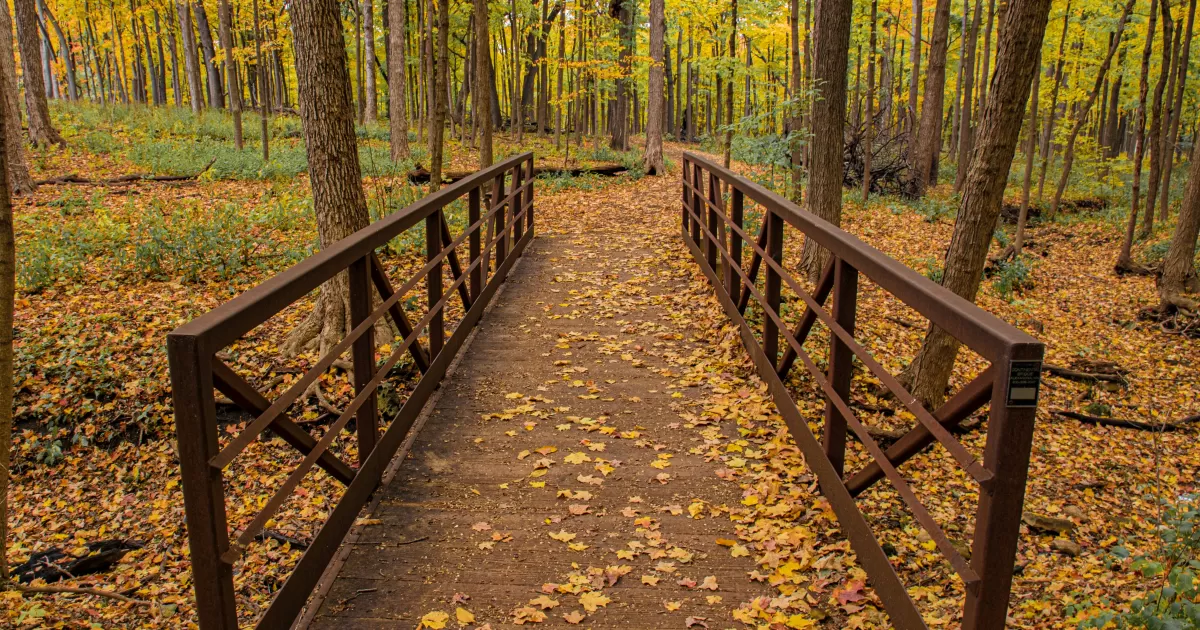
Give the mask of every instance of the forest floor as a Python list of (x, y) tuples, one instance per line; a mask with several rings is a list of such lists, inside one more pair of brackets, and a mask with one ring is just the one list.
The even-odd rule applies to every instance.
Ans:
[[(14, 564), (50, 547), (81, 553), (85, 543), (114, 537), (140, 543), (111, 572), (70, 580), (68, 584), (110, 589), (150, 603), (131, 603), (89, 596), (0, 594), (0, 620), (15, 626), (174, 627), (195, 620), (163, 342), (169, 330), (261, 281), (312, 251), (315, 233), (299, 141), (288, 118), (275, 122), (274, 160), (263, 168), (253, 138), (242, 154), (234, 152), (218, 116), (200, 124), (175, 114), (102, 112), (99, 108), (55, 111), (71, 147), (31, 153), (35, 179), (75, 173), (94, 178), (138, 172), (190, 174), (218, 160), (198, 182), (120, 186), (45, 186), (15, 203), (22, 292), (17, 307), (17, 415), (9, 561)], [(1099, 387), (1046, 375), (1031, 464), (1027, 510), (1073, 520), (1072, 547), (1039, 530), (1023, 530), (1011, 614), (1012, 627), (1069, 628), (1101, 607), (1120, 607), (1155, 583), (1131, 569), (1124, 553), (1152, 552), (1160, 543), (1155, 531), (1165, 503), (1195, 492), (1200, 466), (1194, 431), (1152, 432), (1080, 423), (1054, 414), (1061, 410), (1157, 423), (1200, 413), (1200, 349), (1195, 341), (1137, 315), (1157, 301), (1152, 278), (1111, 273), (1120, 235), (1119, 212), (1082, 210), (1031, 227), (1027, 264), (985, 281), (979, 304), (1047, 343), (1047, 362), (1066, 367), (1107, 360), (1124, 370), (1126, 385)], [(667, 178), (549, 178), (538, 182), (538, 231), (550, 235), (621, 226), (644, 233), (646, 275), (690, 276), (690, 290), (672, 297), (671, 324), (690, 346), (710, 350), (672, 356), (671, 379), (689, 394), (675, 411), (704, 442), (668, 444), (671, 449), (698, 448), (741, 498), (739, 503), (711, 506), (711, 518), (732, 518), (738, 540), (778, 598), (727, 603), (764, 624), (877, 627), (882, 618), (846, 544), (752, 371), (742, 348), (678, 238), (678, 145), (671, 145)], [(954, 226), (949, 192), (940, 188), (924, 203), (874, 197), (865, 206), (847, 195), (844, 228), (920, 272), (934, 276)], [(902, 576), (932, 626), (954, 627), (962, 586), (891, 492), (878, 487), (859, 500), (881, 539), (897, 551)], [(973, 526), (975, 495), (952, 459), (936, 448), (903, 468), (921, 498), (954, 539), (967, 540)], [(868, 283), (863, 290), (859, 339), (894, 373), (913, 356), (924, 333), (924, 320)], [(298, 460), (274, 440), (255, 443), (230, 470), (241, 481), (228, 489), (231, 527), (246, 520)], [(420, 193), (400, 176), (412, 165), (388, 165), (384, 138), (365, 128), (362, 154), (373, 218), (403, 207)], [(254, 616), (300, 554), (273, 540), (251, 549), (239, 565), (238, 586), (244, 615)], [(281, 391), (292, 369), (277, 359), (280, 336), (304, 313), (302, 308), (287, 311), (233, 347), (241, 370)], [(298, 539), (310, 538), (339, 494), (335, 483), (314, 472), (272, 526)], [(853, 391), (869, 424), (891, 428), (913, 421), (902, 412), (888, 415), (864, 382)], [(822, 406), (810, 381), (795, 375), (790, 383), (801, 410), (817, 419)], [(416, 242), (397, 242), (384, 259), (393, 272), (414, 268)], [(584, 291), (569, 300), (581, 311), (618, 308), (622, 298)], [(522, 148), (501, 141), (501, 155), (528, 148), (556, 163), (552, 142), (532, 138)], [(980, 358), (966, 354), (954, 381), (959, 385), (983, 367)], [(469, 152), (451, 143), (452, 170), (473, 168)], [(346, 399), (348, 385), (332, 377), (325, 384), (335, 406)], [(631, 157), (593, 149), (582, 154), (592, 162), (628, 161)], [(299, 415), (319, 431), (324, 414), (314, 405)], [(974, 453), (982, 448), (982, 431), (961, 438)], [(798, 260), (800, 240), (786, 245), (787, 261)], [(1143, 259), (1154, 256), (1154, 239), (1138, 246)], [(738, 164), (742, 171), (761, 178), (760, 169)], [(863, 458), (855, 446), (851, 466)]]

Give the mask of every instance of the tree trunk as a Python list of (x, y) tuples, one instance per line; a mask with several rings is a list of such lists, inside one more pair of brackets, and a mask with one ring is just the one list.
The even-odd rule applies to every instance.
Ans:
[(204, 98), (202, 89), (196, 43), (192, 27), (191, 10), (186, 0), (176, 0), (176, 9), (181, 36), (192, 111), (197, 114), (201, 112)]
[(37, 188), (29, 173), (20, 131), (21, 125), (14, 55), (12, 46), (13, 40), (12, 23), (7, 3), (0, 3), (0, 41), (7, 42), (7, 51), (0, 51), (0, 90), (4, 101), (3, 124), (12, 134), (4, 146), (4, 152), (7, 175), (7, 189), (11, 195), (31, 193)]
[(1200, 143), (1193, 143), (1189, 177), (1174, 235), (1164, 261), (1162, 275), (1157, 284), (1161, 301), (1160, 310), (1166, 312), (1177, 308), (1195, 312), (1200, 308), (1200, 301), (1188, 298), (1183, 294), (1200, 292), (1200, 280), (1196, 277), (1195, 262), (1197, 239), (1200, 234)]
[(42, 54), (38, 29), (36, 9), (34, 0), (15, 0), (14, 4), (19, 48), (21, 55), (30, 142), (36, 146), (47, 146), (51, 144), (65, 145), (65, 141), (51, 123), (46, 96), (46, 88), (42, 71)]
[(946, 58), (950, 15), (950, 0), (937, 0), (925, 81), (924, 100), (915, 145), (909, 155), (913, 190), (917, 196), (923, 196), (927, 187), (936, 176), (934, 164), (941, 140)]
[(365, 78), (365, 89), (366, 93), (365, 108), (365, 119), (368, 123), (377, 121), (378, 113), (376, 78), (376, 59), (374, 21), (374, 5), (373, 0), (363, 0), (362, 4)]
[(1164, 171), (1160, 191), (1160, 207), (1164, 221), (1168, 212), (1169, 191), (1174, 163), (1174, 155), (1178, 143), (1180, 126), (1183, 110), (1183, 97), (1185, 91), (1188, 67), (1190, 62), (1190, 54), (1197, 0), (1190, 0), (1186, 28), (1179, 59), (1175, 65), (1176, 81), (1170, 128), (1163, 151), (1163, 165)]
[[(802, 185), (804, 148), (807, 144), (803, 134), (803, 110), (801, 104), (803, 87), (802, 80), (802, 63), (800, 55), (799, 16), (799, 0), (790, 0), (789, 6), (791, 73), (791, 97), (788, 112), (790, 119), (790, 137), (791, 179), (790, 200), (797, 205), (803, 205), (803, 194)], [(691, 108), (689, 92), (689, 110)]]
[(62, 51), (68, 83), (68, 100), (75, 101), (78, 96), (77, 79), (73, 51), (58, 21), (43, 0), (38, 0), (41, 11), (53, 29), (59, 41), (60, 49)]
[(176, 39), (173, 33), (168, 33), (169, 37), (168, 42), (168, 47), (170, 52), (172, 65), (172, 75), (173, 99), (175, 106), (182, 107), (183, 103), (183, 92), (181, 83), (179, 63)]
[(1145, 151), (1146, 106), (1150, 67), (1155, 30), (1157, 22), (1157, 0), (1151, 0), (1147, 32), (1142, 57), (1139, 84), (1139, 98), (1135, 118), (1132, 185), (1131, 190), (1131, 207), (1125, 234), (1116, 267), (1118, 271), (1133, 269), (1131, 251), (1140, 205), (1142, 164)]
[(1119, 129), (1120, 112), (1118, 107), (1124, 76), (1124, 60), (1126, 52), (1125, 47), (1118, 41), (1119, 51), (1117, 66), (1118, 71), (1111, 83), (1108, 100), (1110, 104), (1107, 120), (1103, 122), (1105, 126), (1104, 139), (1104, 156), (1111, 159), (1119, 155), (1122, 144)]
[(628, 151), (628, 126), (632, 73), (631, 59), (634, 45), (634, 29), (632, 0), (613, 0), (610, 9), (611, 15), (618, 20), (620, 47), (618, 62), (620, 74), (615, 83), (616, 96), (612, 116), (609, 122), (610, 140), (610, 148), (619, 151)]
[(864, 204), (869, 200), (871, 177), (872, 156), (875, 127), (874, 107), (875, 85), (875, 68), (877, 36), (877, 0), (872, 0), (869, 20), (870, 24), (867, 54), (867, 87), (865, 108), (866, 126), (863, 149), (862, 199)]
[[(726, 129), (724, 143), (724, 166), (729, 169), (731, 162), (732, 139), (734, 134), (734, 110), (733, 103), (734, 81), (733, 70), (736, 66), (737, 52), (737, 34), (738, 0), (731, 0), (730, 34), (727, 53), (730, 59), (728, 66), (729, 72), (725, 96), (725, 125)], [(843, 103), (845, 98), (843, 94)]]
[[(260, 14), (258, 1), (254, 0), (252, 4), (253, 16), (253, 25), (255, 44), (257, 82), (258, 86), (258, 96), (260, 116), (260, 133), (263, 161), (269, 161), (269, 138), (268, 117), (269, 97), (267, 93), (267, 78), (265, 64), (261, 49), (262, 33), (260, 26)], [(346, 88), (348, 91), (348, 74)], [(298, 42), (294, 42), (294, 46), (298, 46)], [(344, 60), (344, 50), (341, 56)], [(313, 163), (309, 163), (310, 169)], [(293, 31), (297, 30), (293, 26)], [(295, 55), (298, 60), (299, 55)]]
[(1025, 152), (1026, 161), (1024, 169), (1021, 203), (1015, 235), (1013, 241), (1014, 260), (1022, 255), (1025, 233), (1027, 224), (1031, 193), (1032, 176), (1037, 148), (1038, 124), (1038, 104), (1041, 70), (1041, 55), (1039, 50), (1029, 101), (1029, 120), (1027, 128), (1028, 135)]
[(1164, 137), (1167, 133), (1164, 108), (1164, 93), (1170, 77), (1173, 24), (1170, 11), (1170, 1), (1164, 0), (1160, 2), (1162, 22), (1163, 51), (1160, 66), (1160, 75), (1156, 84), (1151, 109), (1151, 124), (1147, 149), (1150, 154), (1150, 168), (1145, 212), (1143, 216), (1142, 232), (1143, 238), (1153, 233), (1158, 187), (1161, 179)]
[(1058, 50), (1058, 54), (1049, 106), (1047, 110), (1047, 120), (1041, 143), (1041, 163), (1037, 196), (1040, 202), (1043, 195), (1044, 186), (1053, 142), (1054, 128), (1058, 107), (1058, 99), (1064, 73), (1065, 55), (1065, 46), (1070, 18), (1070, 0), (1068, 0), (1063, 19), (1063, 23)]
[(922, 52), (922, 30), (923, 4), (922, 0), (912, 0), (912, 25), (910, 59), (911, 63), (907, 110), (906, 114), (905, 127), (911, 138), (917, 124), (917, 109), (919, 81)]
[[(812, 111), (812, 129), (821, 131), (812, 136), (808, 211), (836, 226), (840, 226), (843, 173), (843, 135), (847, 93), (847, 74), (852, 5), (850, 0), (818, 0), (814, 26), (816, 57), (814, 61), (814, 85), (820, 90), (820, 98), (814, 101)], [(800, 267), (815, 281), (829, 258), (829, 252), (810, 239), (805, 239)]]
[(203, 52), (207, 81), (209, 106), (214, 109), (219, 109), (223, 107), (223, 94), (221, 74), (217, 69), (215, 61), (215, 49), (212, 34), (204, 5), (201, 0), (195, 0), (195, 6), (196, 26), (199, 33), (201, 46)]
[[(973, 153), (951, 242), (945, 258), (943, 286), (967, 300), (974, 300), (980, 284), (989, 246), (1003, 202), (1003, 194), (1021, 127), (1021, 120), (1044, 34), (1051, 0), (1011, 0), (1000, 25), (995, 77), (989, 99), (981, 116), (979, 139)], [(921, 349), (905, 373), (914, 397), (934, 409), (944, 398), (960, 343), (941, 328), (931, 327)]]
[[(10, 187), (6, 169), (0, 169), (0, 579), (7, 580), (9, 571), (6, 555), (8, 548), (8, 494), (10, 478), (14, 387), (13, 380), (14, 367), (13, 328), (14, 324), (16, 252)], [(0, 101), (0, 153), (9, 156), (8, 145), (20, 143), (19, 127), (10, 127), (11, 120), (18, 117), (8, 111), (10, 100), (3, 97)], [(11, 57), (11, 38), (9, 38), (10, 52), (2, 56)], [(3, 19), (7, 20), (7, 7), (5, 7)]]
[(665, 28), (664, 0), (650, 0), (649, 11), (650, 34), (649, 49), (651, 59), (647, 91), (647, 119), (644, 167), (647, 174), (656, 175), (664, 175), (663, 147), (664, 67), (663, 69)]
[(236, 149), (240, 151), (243, 147), (243, 129), (241, 111), (241, 90), (239, 78), (237, 72), (237, 64), (233, 54), (231, 29), (232, 25), (232, 11), (228, 0), (220, 0), (218, 11), (219, 19), (219, 37), (225, 58), (224, 69), (229, 97), (229, 108), (232, 114)]
[(953, 189), (954, 194), (960, 192), (968, 170), (973, 147), (972, 114), (974, 95), (975, 56), (982, 11), (981, 0), (976, 0), (970, 27), (965, 39), (963, 57), (964, 63), (963, 72), (960, 76), (963, 87), (963, 94), (960, 105), (958, 153), (959, 157)]
[[(408, 139), (409, 120), (407, 102), (408, 85), (407, 58), (407, 0), (393, 0), (389, 5), (389, 13), (386, 17), (389, 24), (388, 85), (389, 107), (390, 149), (392, 161), (398, 161), (409, 159), (411, 155)], [(486, 5), (486, 0), (476, 0), (477, 5), (482, 2)]]
[[(440, 189), (444, 146), (443, 139), (447, 110), (449, 69), (447, 55), (449, 24), (448, 9), (449, 0), (437, 0), (437, 23), (436, 60), (434, 64), (433, 87), (433, 110), (431, 118), (429, 144), (430, 170), (430, 192)], [(428, 19), (434, 19), (431, 14)]]
[(493, 132), (492, 99), (495, 92), (492, 71), (491, 49), (489, 34), (489, 13), (487, 0), (473, 0), (476, 17), (475, 25), (476, 31), (476, 81), (477, 87), (475, 91), (476, 108), (475, 117), (478, 121), (480, 138), (479, 155), (480, 168), (485, 168), (493, 164)]
[[(369, 221), (357, 150), (347, 61), (337, 0), (307, 0), (289, 3), (293, 35), (299, 109), (303, 130), (319, 237), (323, 249), (367, 226)], [(321, 354), (342, 339), (350, 329), (348, 281), (344, 272), (324, 284), (310, 316), (293, 331), (284, 345), (284, 350), (293, 353), (315, 344)]]

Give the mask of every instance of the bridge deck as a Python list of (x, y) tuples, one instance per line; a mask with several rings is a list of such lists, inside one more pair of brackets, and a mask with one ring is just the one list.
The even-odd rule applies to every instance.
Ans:
[[(714, 475), (721, 463), (704, 461), (700, 428), (687, 428), (681, 416), (697, 388), (681, 388), (670, 358), (699, 350), (668, 310), (669, 298), (695, 282), (688, 269), (666, 267), (652, 245), (662, 234), (633, 229), (599, 235), (581, 225), (576, 233), (542, 236), (535, 240), (453, 375), (393, 480), (380, 490), (381, 497), (310, 626), (317, 628), (413, 627), (426, 612), (443, 611), (453, 620), (458, 605), (475, 614), (474, 626), (509, 627), (540, 606), (530, 603), (543, 595), (557, 602), (540, 626), (565, 627), (564, 615), (577, 611), (587, 617), (578, 627), (681, 628), (688, 616), (705, 617), (713, 627), (730, 627), (734, 608), (771, 590), (747, 577), (755, 567), (751, 557), (734, 557), (717, 539), (737, 539), (727, 514), (692, 519), (688, 507), (699, 500), (713, 506), (737, 505), (739, 486)], [(579, 597), (592, 589), (611, 602), (587, 612)], [(710, 575), (719, 590), (700, 588)], [(654, 461), (669, 461), (664, 469), (651, 466)], [(680, 603), (672, 612), (665, 602)]]

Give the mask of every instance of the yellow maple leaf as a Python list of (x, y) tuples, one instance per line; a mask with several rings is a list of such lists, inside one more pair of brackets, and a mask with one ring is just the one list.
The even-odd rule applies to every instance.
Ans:
[(458, 607), (455, 612), (455, 616), (457, 621), (460, 625), (464, 625), (474, 623), (475, 617), (473, 613), (462, 607)]
[(600, 607), (606, 607), (611, 601), (611, 599), (599, 592), (592, 591), (582, 594), (579, 598), (579, 603), (587, 612), (594, 612)]
[(418, 628), (427, 628), (433, 630), (440, 630), (446, 627), (449, 617), (447, 613), (440, 611), (432, 611), (424, 615), (421, 619)]

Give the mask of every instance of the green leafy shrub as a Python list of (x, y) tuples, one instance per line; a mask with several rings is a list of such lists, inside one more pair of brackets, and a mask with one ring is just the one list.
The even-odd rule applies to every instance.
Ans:
[(1011, 302), (1015, 294), (1022, 292), (1031, 285), (1030, 277), (1031, 267), (1024, 257), (1019, 257), (1011, 261), (999, 261), (993, 275), (993, 287), (1001, 297), (1007, 301)]

